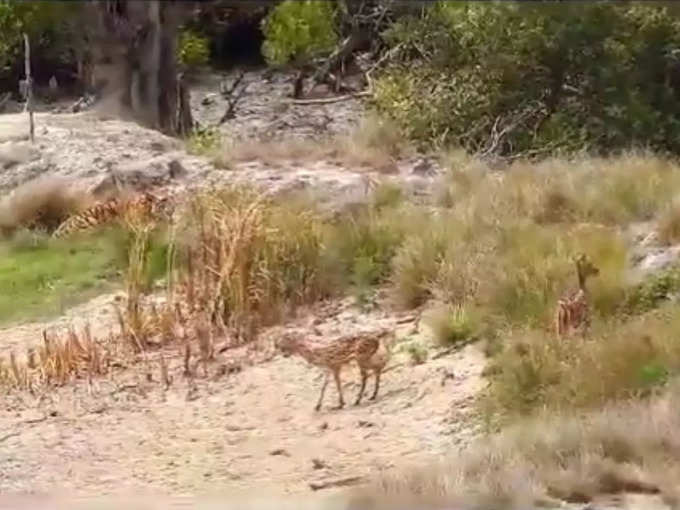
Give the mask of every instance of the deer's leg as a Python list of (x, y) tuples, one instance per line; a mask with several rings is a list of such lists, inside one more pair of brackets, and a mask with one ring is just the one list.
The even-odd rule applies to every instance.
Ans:
[(573, 317), (571, 311), (569, 307), (565, 307), (563, 311), (563, 331), (566, 336), (571, 332), (573, 325)]
[(586, 310), (585, 315), (582, 320), (582, 324), (581, 328), (582, 338), (585, 340), (589, 335), (590, 325), (590, 317), (589, 312), (590, 311)]
[(355, 402), (354, 405), (359, 405), (365, 389), (366, 383), (368, 376), (368, 372), (362, 367), (360, 367), (361, 381), (360, 389), (359, 391)]
[(563, 324), (564, 322), (563, 318), (564, 314), (561, 306), (558, 306), (555, 316), (555, 331), (558, 338), (561, 338), (564, 330)]
[(319, 411), (320, 410), (325, 391), (327, 386), (329, 377), (329, 373), (326, 371), (319, 398), (317, 403), (315, 407), (315, 411)]
[(340, 367), (333, 369), (333, 374), (335, 381), (337, 389), (339, 400), (338, 405), (335, 409), (342, 409), (344, 406), (344, 402), (340, 378)]
[(375, 384), (374, 391), (372, 395), (369, 399), (370, 400), (375, 400), (377, 396), (379, 389), (380, 384), (380, 380), (382, 369), (376, 369), (374, 370), (375, 378)]

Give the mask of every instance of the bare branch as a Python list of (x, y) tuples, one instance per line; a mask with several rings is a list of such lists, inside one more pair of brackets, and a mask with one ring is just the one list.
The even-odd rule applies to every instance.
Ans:
[(220, 89), (221, 95), (228, 101), (228, 108), (217, 124), (220, 125), (229, 120), (235, 118), (235, 112), (238, 102), (244, 95), (249, 85), (248, 82), (243, 85), (237, 93), (236, 90), (238, 86), (239, 86), (245, 75), (245, 71), (241, 71), (239, 75), (235, 80), (231, 87), (226, 88), (222, 82), (220, 85)]
[(25, 90), (26, 96), (25, 111), (28, 111), (29, 115), (29, 133), (30, 141), (34, 144), (34, 130), (33, 107), (32, 103), (33, 95), (33, 86), (31, 74), (30, 45), (28, 36), (25, 32), (23, 35), (25, 48)]

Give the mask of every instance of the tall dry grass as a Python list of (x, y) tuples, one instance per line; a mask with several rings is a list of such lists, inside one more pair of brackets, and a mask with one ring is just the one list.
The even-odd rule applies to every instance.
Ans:
[(0, 230), (5, 236), (12, 233), (23, 227), (28, 227), (47, 230), (53, 230), (70, 215), (92, 205), (93, 199), (87, 192), (80, 187), (74, 187), (72, 182), (65, 178), (49, 176), (47, 177), (38, 177), (19, 186), (0, 201)]
[(380, 477), (372, 486), (354, 493), (355, 507), (366, 509), (389, 508), (389, 503), (410, 501), (415, 504), (459, 505), (463, 508), (507, 508), (543, 506), (561, 506), (561, 501), (584, 503), (598, 496), (622, 493), (658, 493), (672, 507), (678, 503), (680, 495), (680, 416), (677, 412), (679, 388), (675, 387), (662, 396), (643, 402), (623, 402), (582, 416), (554, 413), (523, 421), (499, 434), (485, 437), (470, 444), (467, 448), (443, 461), (415, 469), (400, 468)]
[(299, 138), (279, 140), (240, 141), (236, 142), (223, 139), (215, 134), (203, 133), (192, 138), (188, 144), (193, 152), (210, 156), (220, 168), (232, 168), (236, 163), (256, 161), (269, 165), (284, 163), (299, 164), (309, 164), (324, 160), (332, 161), (351, 169), (363, 169), (393, 174), (397, 169), (397, 159), (410, 153), (409, 145), (393, 122), (370, 115), (361, 120), (357, 127), (348, 134), (329, 136), (313, 139)]

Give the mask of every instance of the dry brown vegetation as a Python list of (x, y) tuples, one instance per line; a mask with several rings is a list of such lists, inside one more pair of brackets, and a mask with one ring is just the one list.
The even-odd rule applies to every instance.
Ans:
[(4, 235), (12, 233), (22, 227), (28, 227), (41, 229), (52, 230), (71, 214), (82, 210), (93, 204), (93, 198), (82, 188), (72, 186), (72, 182), (64, 178), (53, 177), (49, 176), (33, 179), (19, 186), (0, 202), (0, 229)]
[[(166, 295), (159, 302), (146, 298), (150, 242), (152, 238), (152, 226), (133, 218), (127, 218), (127, 227), (131, 237), (126, 281), (127, 301), (119, 310), (119, 332), (107, 339), (79, 339), (78, 335), (69, 331), (61, 338), (54, 339), (41, 353), (41, 363), (37, 365), (31, 352), (19, 360), (13, 353), (11, 362), (0, 365), (0, 380), (10, 387), (32, 387), (41, 383), (63, 383), (73, 377), (106, 371), (108, 363), (92, 365), (92, 359), (111, 359), (111, 352), (124, 358), (167, 346), (177, 346), (188, 354), (199, 351), (202, 358), (208, 357), (214, 346), (214, 338), (219, 337), (232, 346), (252, 341), (261, 326), (275, 322), (290, 308), (322, 297), (330, 290), (321, 269), (318, 226), (311, 214), (280, 206), (261, 196), (244, 190), (226, 190), (198, 196), (188, 204), (184, 221), (171, 230), (167, 254)], [(48, 366), (58, 366), (58, 377), (44, 377)]]
[(671, 505), (677, 504), (680, 496), (680, 465), (677, 461), (680, 446), (677, 386), (668, 393), (647, 401), (621, 403), (581, 417), (560, 413), (540, 416), (531, 421), (525, 420), (501, 433), (472, 444), (465, 450), (436, 465), (385, 475), (370, 488), (354, 494), (357, 501), (365, 504), (356, 508), (383, 508), (382, 502), (415, 500), (443, 504), (476, 502), (486, 508), (507, 508), (517, 504), (531, 507), (533, 503), (559, 505), (559, 501), (586, 502), (598, 495), (626, 492), (639, 493), (659, 493)]
[(372, 170), (384, 173), (393, 173), (397, 170), (396, 163), (398, 158), (408, 154), (409, 146), (401, 135), (397, 127), (388, 121), (367, 116), (351, 134), (324, 138), (320, 140), (298, 139), (259, 141), (241, 141), (235, 143), (212, 136), (189, 142), (194, 151), (210, 155), (218, 167), (229, 168), (238, 162), (258, 161), (268, 165), (274, 165), (282, 162), (309, 163), (323, 160), (334, 161), (347, 168)]

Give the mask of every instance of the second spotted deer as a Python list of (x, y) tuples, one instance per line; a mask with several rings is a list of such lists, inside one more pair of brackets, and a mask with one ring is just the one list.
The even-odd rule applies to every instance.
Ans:
[(277, 348), (287, 357), (293, 354), (297, 354), (313, 365), (323, 368), (326, 372), (319, 398), (315, 407), (316, 411), (320, 410), (330, 375), (334, 377), (338, 394), (338, 405), (335, 409), (343, 408), (345, 404), (342, 391), (340, 375), (343, 366), (355, 360), (358, 364), (361, 376), (361, 385), (355, 402), (355, 406), (361, 402), (368, 377), (372, 371), (375, 377), (375, 386), (370, 400), (374, 400), (377, 396), (379, 390), (381, 374), (389, 358), (389, 351), (386, 342), (393, 334), (393, 330), (386, 328), (377, 330), (354, 333), (341, 336), (326, 345), (319, 345), (297, 332), (286, 332), (276, 343)]

